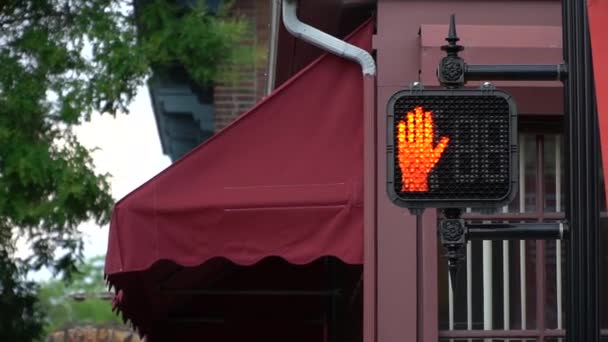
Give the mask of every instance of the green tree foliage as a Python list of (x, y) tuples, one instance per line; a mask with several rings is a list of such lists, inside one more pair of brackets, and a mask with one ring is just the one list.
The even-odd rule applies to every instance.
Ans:
[(72, 281), (68, 284), (60, 280), (52, 280), (42, 284), (39, 292), (40, 308), (47, 313), (45, 325), (45, 336), (52, 332), (60, 329), (69, 324), (75, 323), (79, 324), (86, 323), (121, 323), (119, 318), (111, 311), (111, 302), (105, 297), (107, 289), (104, 285), (103, 274), (103, 257), (99, 256), (88, 260), (78, 266), (78, 272), (74, 274)]
[[(84, 221), (94, 220), (100, 225), (108, 223), (112, 204), (108, 176), (95, 172), (90, 150), (81, 145), (71, 127), (89, 119), (92, 113), (100, 112), (112, 115), (127, 111), (128, 105), (151, 72), (151, 68), (169, 68), (180, 63), (196, 83), (206, 83), (220, 76), (223, 64), (242, 63), (248, 54), (241, 44), (247, 29), (247, 22), (230, 16), (225, 8), (214, 15), (208, 14), (202, 1), (140, 0), (134, 10), (132, 0), (0, 0), (0, 250), (6, 257), (0, 259), (4, 269), (15, 271), (0, 282), (3, 289), (25, 272), (47, 266), (56, 272), (69, 276), (82, 256), (83, 242), (77, 228)], [(18, 239), (29, 242), (33, 255), (21, 263), (14, 258), (15, 244)], [(190, 3), (189, 9), (175, 3)], [(16, 341), (20, 339), (0, 338), (4, 341)], [(7, 310), (3, 305), (0, 312)]]
[(21, 268), (9, 257), (7, 252), (0, 249), (0, 341), (33, 341), (42, 331), (44, 312), (41, 308), (37, 306), (36, 286), (33, 282), (23, 281)]
[(223, 66), (230, 65), (252, 65), (259, 57), (250, 45), (242, 44), (248, 27), (245, 21), (230, 17), (231, 2), (226, 3), (218, 9), (217, 15), (212, 16), (208, 15), (204, 2), (189, 1), (193, 6), (184, 7), (172, 5), (165, 0), (146, 0), (148, 5), (138, 6), (139, 30), (141, 34), (141, 45), (152, 66), (161, 69), (177, 64), (183, 67), (191, 78), (201, 84), (217, 79), (229, 79), (235, 76), (230, 74), (231, 69)]

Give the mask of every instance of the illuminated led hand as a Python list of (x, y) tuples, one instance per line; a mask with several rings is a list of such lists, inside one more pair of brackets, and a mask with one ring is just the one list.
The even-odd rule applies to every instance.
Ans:
[(397, 125), (398, 157), (399, 164), (402, 174), (402, 192), (424, 192), (428, 191), (428, 175), (434, 167), (441, 157), (449, 142), (449, 137), (442, 137), (436, 147), (433, 147), (434, 133), (433, 113), (429, 111), (424, 112), (422, 107), (418, 106), (412, 112), (408, 112), (406, 118), (399, 121)]

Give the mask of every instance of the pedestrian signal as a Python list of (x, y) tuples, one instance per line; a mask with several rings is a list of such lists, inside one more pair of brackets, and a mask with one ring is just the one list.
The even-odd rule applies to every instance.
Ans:
[(517, 178), (517, 113), (515, 103), (511, 96), (500, 90), (413, 90), (398, 92), (388, 100), (388, 193), (391, 200), (399, 206), (413, 208), (436, 207), (483, 207), (504, 205), (512, 199)]

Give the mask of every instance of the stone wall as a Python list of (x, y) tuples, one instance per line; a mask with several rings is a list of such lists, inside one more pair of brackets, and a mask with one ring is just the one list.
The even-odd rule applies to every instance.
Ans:
[(44, 342), (140, 342), (142, 341), (136, 333), (124, 326), (114, 325), (98, 325), (90, 324), (88, 325), (77, 325), (66, 327), (66, 328), (52, 333)]

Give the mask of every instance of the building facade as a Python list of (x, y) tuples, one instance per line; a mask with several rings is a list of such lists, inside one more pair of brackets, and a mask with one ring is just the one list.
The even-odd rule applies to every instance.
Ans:
[[(203, 85), (195, 83), (179, 64), (168, 70), (155, 70), (148, 83), (149, 90), (163, 152), (175, 161), (233, 121), (238, 115), (250, 108), (268, 93), (268, 65), (269, 39), (271, 24), (270, 19), (272, 7), (270, 1), (259, 1), (248, 0), (236, 2), (233, 8), (233, 15), (246, 18), (250, 25), (251, 34), (248, 35), (243, 43), (260, 52), (255, 65), (246, 67), (232, 67), (231, 74), (234, 75), (234, 80)], [(216, 11), (221, 2), (215, 0), (208, 0), (207, 5), (211, 12)], [(178, 2), (184, 6), (189, 6), (188, 1)]]
[[(435, 74), (447, 33), (450, 14), (456, 14), (459, 35), (465, 48), (462, 55), (469, 64), (561, 64), (562, 60), (561, 2), (554, 0), (513, 1), (503, 0), (439, 0), (435, 1), (395, 0), (308, 0), (300, 2), (299, 19), (342, 39), (370, 17), (375, 21), (373, 48), (378, 70), (375, 80), (375, 119), (371, 130), (375, 133), (373, 155), (377, 162), (372, 174), (366, 174), (366, 182), (372, 183), (375, 212), (372, 224), (366, 227), (373, 248), (366, 250), (362, 296), (357, 303), (361, 309), (360, 320), (348, 318), (359, 333), (347, 336), (368, 342), (411, 341), (562, 341), (565, 335), (565, 245), (559, 241), (490, 241), (468, 242), (466, 260), (452, 290), (449, 286), (448, 274), (436, 234), (437, 210), (427, 210), (421, 220), (391, 203), (386, 194), (386, 107), (389, 96), (417, 81), (429, 88), (439, 87)], [(264, 61), (252, 68), (242, 68), (240, 81), (200, 89), (184, 79), (163, 80), (155, 75), (149, 84), (164, 152), (174, 160), (222, 129), (321, 54), (320, 50), (292, 37), (280, 23), (280, 7), (277, 1), (238, 0), (234, 12), (251, 20), (253, 31), (246, 43), (264, 51)], [(565, 199), (563, 116), (563, 90), (560, 82), (510, 82), (493, 82), (499, 88), (508, 90), (516, 99), (519, 111), (519, 187), (514, 202), (494, 210), (467, 208), (465, 218), (473, 222), (556, 222), (564, 219)], [(607, 284), (605, 259), (608, 255), (604, 247), (601, 282)], [(601, 314), (602, 328), (608, 329), (608, 318), (603, 308)], [(602, 219), (602, 244), (606, 239), (605, 214)], [(601, 302), (608, 304), (608, 296), (601, 294)], [(480, 83), (472, 83), (468, 87), (479, 87)]]

